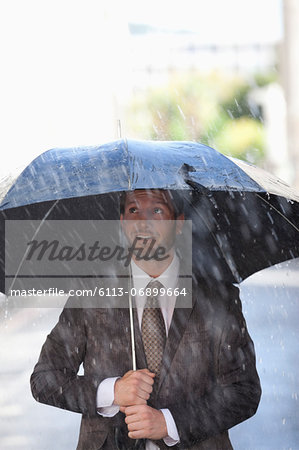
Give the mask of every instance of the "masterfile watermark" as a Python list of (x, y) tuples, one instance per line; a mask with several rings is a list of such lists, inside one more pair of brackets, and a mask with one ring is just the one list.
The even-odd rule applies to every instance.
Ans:
[(20, 297), (51, 296), (60, 296), (64, 297), (66, 296), (70, 297), (77, 296), (89, 296), (91, 297), (97, 295), (97, 288), (93, 289), (72, 289), (67, 292), (66, 293), (63, 289), (59, 289), (55, 287), (45, 289), (38, 289), (34, 288), (26, 290), (24, 289), (11, 289), (9, 292), (9, 296), (14, 297)]
[[(71, 298), (73, 292), (77, 292), (77, 296), (83, 298), (80, 307), (122, 307), (126, 305), (128, 293), (134, 297), (131, 275), (131, 262), (150, 262), (155, 265), (166, 260), (176, 254), (179, 261), (180, 269), (179, 273), (180, 287), (188, 285), (188, 293), (191, 289), (192, 273), (192, 221), (185, 221), (183, 231), (179, 236), (175, 232), (175, 221), (162, 221), (170, 234), (159, 234), (149, 220), (145, 228), (136, 228), (128, 238), (123, 231), (125, 221), (115, 220), (106, 221), (96, 220), (6, 220), (5, 225), (5, 293), (20, 305), (21, 300), (29, 307), (35, 302), (29, 300), (41, 295), (48, 296), (47, 307), (56, 305), (54, 297), (67, 295)], [(188, 303), (186, 297), (181, 294), (177, 299), (183, 306)], [(79, 292), (92, 292), (90, 303), (86, 300), (87, 296)], [(118, 295), (109, 295), (116, 291)]]
[(47, 257), (49, 261), (87, 261), (91, 262), (99, 260), (102, 261), (110, 261), (114, 259), (117, 261), (123, 261), (124, 267), (128, 267), (131, 262), (133, 254), (137, 262), (142, 260), (149, 261), (151, 260), (160, 261), (166, 260), (169, 256), (165, 247), (161, 246), (156, 247), (156, 241), (154, 238), (146, 239), (136, 237), (133, 242), (129, 247), (123, 247), (117, 244), (112, 248), (106, 245), (101, 246), (99, 241), (95, 241), (91, 246), (83, 242), (78, 248), (67, 245), (62, 245), (57, 239), (50, 241), (44, 239), (40, 241), (35, 239), (27, 243), (29, 249), (26, 255), (26, 261), (30, 260), (36, 257), (37, 261), (40, 261)]

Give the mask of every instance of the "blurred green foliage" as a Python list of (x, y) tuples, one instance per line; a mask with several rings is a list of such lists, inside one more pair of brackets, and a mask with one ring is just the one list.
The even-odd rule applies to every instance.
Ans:
[(265, 150), (265, 141), (263, 121), (259, 107), (250, 100), (250, 92), (260, 86), (264, 86), (273, 80), (271, 76), (259, 75), (249, 81), (237, 76), (214, 73), (204, 76), (194, 73), (181, 75), (173, 74), (167, 84), (141, 92), (135, 94), (127, 113), (128, 122), (127, 124), (130, 137), (141, 139), (168, 140), (191, 140), (204, 143), (213, 147), (227, 155), (236, 157), (257, 164), (262, 164)]

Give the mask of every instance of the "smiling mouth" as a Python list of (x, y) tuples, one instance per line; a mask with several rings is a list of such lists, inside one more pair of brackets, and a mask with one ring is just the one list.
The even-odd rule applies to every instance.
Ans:
[(156, 239), (156, 237), (152, 235), (144, 234), (136, 234), (135, 237), (135, 239), (137, 239), (141, 241), (155, 241)]

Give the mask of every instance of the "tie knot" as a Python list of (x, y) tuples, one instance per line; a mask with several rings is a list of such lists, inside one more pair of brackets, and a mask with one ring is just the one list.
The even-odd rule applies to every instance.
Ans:
[(164, 288), (163, 287), (162, 283), (156, 280), (151, 280), (148, 284), (145, 289), (146, 298), (147, 298), (145, 306), (145, 308), (160, 308), (159, 302), (158, 299), (159, 295), (161, 295), (161, 288)]
[[(162, 287), (163, 289), (163, 286), (161, 282), (157, 280), (153, 279), (155, 280), (151, 280), (146, 287), (146, 289), (148, 288), (152, 290), (158, 290), (158, 293), (154, 294), (155, 295), (160, 295), (160, 292), (159, 292)], [(152, 295), (151, 293), (150, 295)]]

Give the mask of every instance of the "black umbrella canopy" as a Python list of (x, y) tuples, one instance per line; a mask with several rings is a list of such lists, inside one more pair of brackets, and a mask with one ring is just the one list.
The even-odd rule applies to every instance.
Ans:
[(119, 219), (119, 192), (141, 189), (169, 189), (177, 192), (184, 201), (186, 219), (192, 220), (193, 230), (193, 267), (205, 276), (211, 276), (234, 282), (239, 282), (255, 272), (271, 265), (299, 256), (299, 196), (283, 182), (268, 173), (246, 163), (226, 157), (212, 148), (193, 142), (126, 141), (122, 140), (100, 146), (50, 150), (37, 157), (8, 188), (7, 184), (3, 187), (1, 209), (3, 219)]

